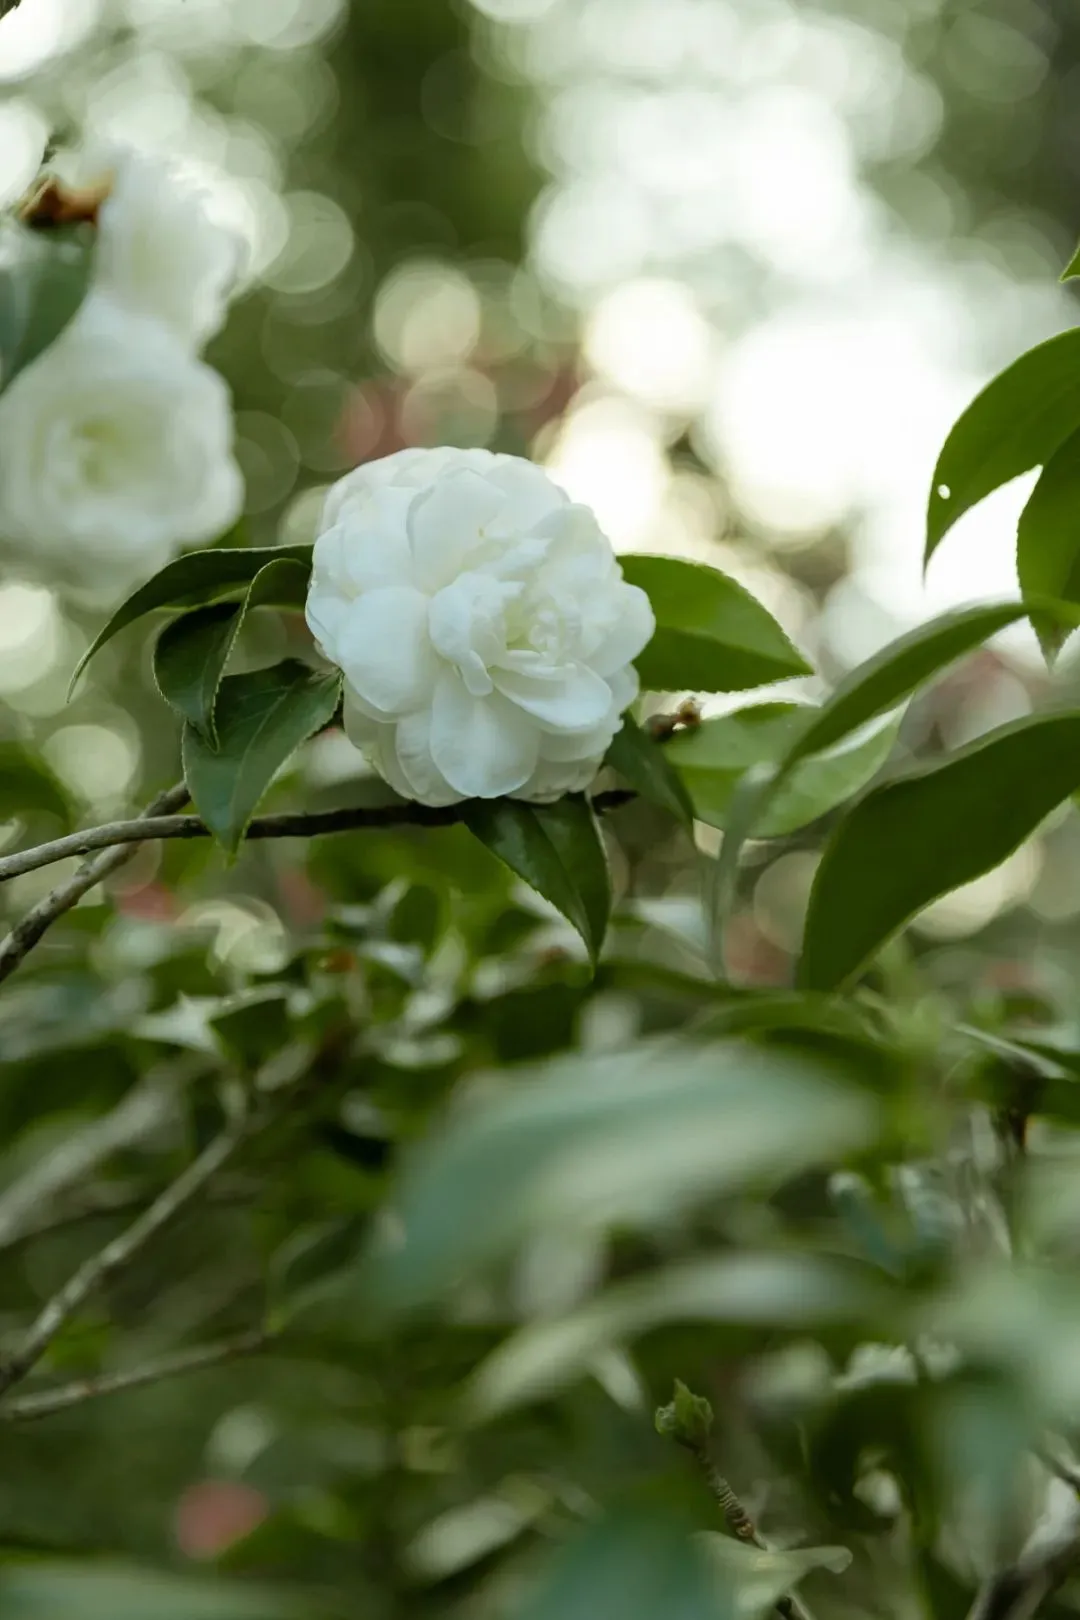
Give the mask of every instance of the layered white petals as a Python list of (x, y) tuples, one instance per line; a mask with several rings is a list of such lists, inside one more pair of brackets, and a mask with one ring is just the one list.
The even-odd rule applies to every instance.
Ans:
[(122, 313), (108, 300), (92, 293), (69, 328), (0, 394), (0, 535), (46, 554), (58, 572), (85, 577), (89, 566), (101, 562), (152, 573), (180, 547), (214, 540), (237, 519), (243, 504), (243, 482), (232, 453), (233, 427), (229, 393), (220, 375), (184, 351), (159, 324)]
[(542, 803), (588, 786), (638, 689), (632, 662), (654, 633), (653, 614), (644, 593), (626, 584), (610, 545), (589, 509), (573, 505), (541, 469), (516, 457), (445, 449), (404, 451), (356, 470), (333, 487), (326, 500), (307, 606), (308, 622), (323, 652), (346, 676), (346, 732), (397, 793), (433, 805), (510, 795)]

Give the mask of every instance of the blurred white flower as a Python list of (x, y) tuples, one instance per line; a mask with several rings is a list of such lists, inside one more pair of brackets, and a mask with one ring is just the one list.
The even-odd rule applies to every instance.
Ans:
[(130, 313), (159, 320), (187, 348), (197, 350), (222, 327), (228, 300), (241, 270), (241, 238), (210, 215), (204, 194), (161, 159), (126, 148), (89, 150), (78, 161), (77, 179), (81, 186), (109, 185), (109, 194), (99, 208), (93, 286)]
[(0, 535), (47, 557), (50, 565), (71, 576), (86, 578), (99, 563), (122, 564), (149, 575), (180, 547), (215, 539), (237, 519), (243, 504), (243, 482), (232, 452), (233, 425), (228, 388), (218, 373), (187, 353), (160, 324), (119, 311), (105, 298), (91, 294), (68, 329), (0, 394)]
[(328, 494), (307, 605), (307, 620), (324, 653), (345, 675), (345, 724), (349, 735), (399, 794), (432, 805), (507, 795), (542, 802), (588, 786), (639, 687), (632, 663), (654, 632), (654, 618), (645, 593), (627, 584), (609, 543), (590, 509), (572, 503), (544, 472), (525, 460), (482, 450), (406, 450), (348, 474)]

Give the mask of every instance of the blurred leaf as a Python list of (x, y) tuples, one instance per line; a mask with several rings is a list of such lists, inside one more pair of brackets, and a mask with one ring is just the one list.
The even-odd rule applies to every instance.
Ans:
[(587, 1529), (553, 1559), (549, 1575), (520, 1610), (521, 1620), (653, 1620), (735, 1620), (729, 1581), (718, 1580), (696, 1538), (676, 1519), (659, 1514), (625, 1513)]
[(124, 1620), (276, 1620), (300, 1615), (303, 1611), (297, 1600), (248, 1587), (179, 1578), (150, 1571), (109, 1568), (86, 1562), (75, 1564), (28, 1564), (0, 1569), (0, 1613), (4, 1620)]
[(408, 1567), (420, 1579), (430, 1582), (443, 1580), (471, 1566), (509, 1544), (540, 1517), (552, 1500), (552, 1488), (526, 1479), (508, 1481), (498, 1495), (481, 1497), (462, 1506), (449, 1509), (424, 1527), (407, 1548), (405, 1557)]
[(297, 661), (288, 659), (271, 668), (223, 679), (217, 702), (218, 749), (216, 753), (189, 724), (183, 734), (184, 773), (195, 807), (220, 844), (234, 853), (260, 800), (274, 776), (301, 743), (333, 718), (339, 699), (340, 675), (318, 673)]
[(1080, 246), (1078, 246), (1075, 253), (1063, 272), (1060, 279), (1064, 282), (1075, 278), (1080, 277)]
[[(187, 553), (173, 560), (136, 591), (118, 608), (78, 663), (71, 680), (69, 694), (89, 660), (121, 630), (151, 612), (195, 607), (244, 594), (255, 577), (267, 564), (289, 558), (310, 570), (312, 546), (291, 545), (271, 548), (217, 548)], [(296, 606), (295, 575), (284, 571), (274, 574), (274, 582), (281, 587), (281, 599), (275, 599), (275, 605)], [(271, 597), (263, 596), (263, 605), (271, 605)]]
[[(1019, 585), (1026, 598), (1046, 597), (1080, 605), (1080, 432), (1072, 434), (1048, 461), (1020, 517), (1017, 538), (1017, 562)], [(1073, 627), (1062, 623), (1059, 616), (1031, 607), (1032, 624), (1049, 661), (1059, 649)]]
[(391, 939), (398, 943), (416, 945), (426, 957), (433, 948), (444, 926), (444, 903), (442, 895), (429, 885), (413, 883), (395, 904), (388, 922), (388, 932)]
[(719, 1258), (691, 1260), (615, 1285), (564, 1318), (530, 1323), (504, 1342), (478, 1369), (465, 1394), (468, 1417), (474, 1421), (488, 1421), (525, 1402), (550, 1398), (570, 1381), (588, 1371), (602, 1354), (669, 1323), (690, 1321), (729, 1324), (803, 1332), (827, 1324), (857, 1320), (880, 1304), (880, 1295), (865, 1269), (815, 1255), (743, 1252)]
[(874, 1131), (875, 1110), (868, 1096), (838, 1083), (832, 1070), (789, 1054), (730, 1043), (701, 1048), (670, 1041), (638, 1044), (632, 1051), (555, 1062), (485, 1103), (457, 1113), (414, 1155), (400, 1191), (401, 1243), (372, 1257), (374, 1280), (388, 1301), (405, 1305), (445, 1292), (472, 1271), (513, 1250), (524, 1237), (554, 1226), (567, 1231), (666, 1219), (700, 1199), (765, 1182), (770, 1184), (867, 1139)]
[(828, 843), (811, 892), (800, 970), (801, 982), (811, 989), (833, 989), (855, 976), (881, 945), (929, 902), (993, 869), (1018, 847), (1054, 808), (1080, 786), (1080, 712), (1034, 715), (989, 734), (944, 760), (875, 789), (843, 818)]
[(512, 871), (558, 910), (580, 934), (594, 964), (599, 957), (611, 909), (610, 876), (603, 841), (591, 807), (582, 795), (571, 795), (548, 805), (529, 805), (514, 800), (474, 801), (466, 807), (465, 821), (472, 833)]
[(949, 434), (934, 471), (927, 515), (926, 564), (957, 519), (995, 490), (1036, 466), (1045, 464), (1080, 425), (1080, 328), (1059, 334), (1027, 352), (988, 385), (960, 417)]
[(85, 297), (91, 275), (95, 237), (94, 230), (82, 226), (45, 233), (20, 231), (20, 255), (0, 270), (0, 390), (5, 389), (22, 370), (55, 341), (77, 313)]
[(751, 1620), (772, 1610), (778, 1599), (790, 1592), (807, 1575), (818, 1570), (840, 1575), (850, 1567), (854, 1556), (847, 1547), (829, 1546), (772, 1550), (759, 1549), (736, 1540), (730, 1536), (712, 1532), (700, 1532), (697, 1539), (709, 1558), (733, 1589), (736, 1614), (740, 1620)]
[(665, 754), (667, 745), (661, 745), (627, 713), (608, 750), (604, 763), (614, 769), (640, 797), (668, 811), (688, 829), (692, 826), (694, 811), (683, 782)]
[(39, 813), (56, 816), (66, 828), (70, 826), (72, 818), (72, 804), (65, 788), (40, 757), (25, 744), (14, 741), (0, 741), (0, 822)]
[(160, 691), (169, 703), (208, 740), (216, 747), (215, 703), (224, 671), (238, 634), (248, 613), (261, 605), (304, 605), (309, 569), (293, 557), (279, 557), (260, 568), (241, 603), (212, 603), (170, 622), (159, 636), (154, 653), (154, 672)]
[[(805, 705), (779, 703), (754, 705), (677, 734), (664, 750), (689, 790), (697, 818), (723, 829), (739, 781), (748, 769), (763, 763), (775, 763), (798, 737), (807, 722)], [(760, 838), (781, 837), (810, 823), (863, 788), (882, 767), (892, 751), (903, 715), (898, 713), (875, 720), (822, 753), (801, 762), (781, 786), (753, 834)]]
[(750, 593), (725, 575), (709, 567), (673, 557), (632, 555), (620, 558), (625, 578), (648, 594), (658, 623), (654, 636), (636, 662), (643, 686), (659, 691), (735, 691), (811, 673), (810, 667), (792, 645), (780, 626)]
[(235, 998), (220, 1012), (210, 1018), (209, 1023), (226, 1049), (246, 1066), (253, 1067), (285, 1046), (289, 1038), (290, 1030), (287, 999), (281, 991), (275, 990)]

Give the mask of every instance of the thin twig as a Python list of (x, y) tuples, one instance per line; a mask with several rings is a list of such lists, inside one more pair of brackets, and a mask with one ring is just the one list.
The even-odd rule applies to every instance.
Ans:
[(272, 1341), (270, 1330), (259, 1328), (217, 1343), (177, 1352), (137, 1368), (70, 1382), (54, 1389), (19, 1397), (0, 1408), (0, 1421), (19, 1422), (40, 1419), (106, 1396), (138, 1388), (204, 1369), (221, 1365), (259, 1352)]
[(85, 1262), (46, 1303), (11, 1355), (0, 1366), (0, 1395), (22, 1380), (37, 1362), (66, 1323), (104, 1283), (130, 1264), (143, 1249), (202, 1189), (251, 1133), (255, 1119), (248, 1107), (237, 1111), (197, 1158), (181, 1173), (127, 1229)]
[(111, 1112), (85, 1126), (32, 1166), (0, 1194), (0, 1251), (18, 1241), (62, 1194), (79, 1183), (114, 1153), (145, 1138), (150, 1132), (177, 1114), (176, 1092), (158, 1072), (131, 1088)]
[(1066, 1533), (1060, 1534), (1050, 1541), (1041, 1540), (1028, 1546), (1014, 1565), (995, 1574), (980, 1588), (966, 1620), (1031, 1620), (1041, 1605), (1063, 1584), (1080, 1561), (1080, 1528), (1074, 1523)]
[[(209, 829), (197, 815), (158, 814), (154, 806), (143, 817), (106, 824), (0, 858), (0, 883), (66, 858), (94, 851), (157, 839), (194, 839), (212, 836)], [(471, 808), (469, 802), (445, 807), (430, 807), (411, 802), (379, 807), (357, 807), (326, 811), (276, 814), (255, 819), (246, 830), (247, 840), (318, 836), (333, 833), (400, 826), (446, 826), (464, 822)], [(626, 803), (635, 795), (622, 789), (596, 795), (591, 802), (598, 813), (605, 813)]]
[[(56, 887), (26, 914), (0, 944), (0, 982), (11, 974), (54, 922), (100, 882), (130, 859), (135, 850), (125, 846), (137, 844), (155, 835), (147, 829), (162, 819), (174, 819), (165, 813), (177, 810), (189, 797), (187, 788), (182, 782), (160, 794), (140, 817), (123, 824), (129, 831), (125, 839), (110, 841), (120, 847), (107, 847), (102, 840), (79, 846), (80, 834), (38, 848), (60, 850), (44, 860), (36, 860), (7, 871), (6, 877), (73, 855), (105, 847), (105, 853), (83, 863), (71, 877)], [(20, 856), (7, 857), (8, 862), (19, 862)], [(27, 851), (25, 856), (32, 856), (40, 851)]]
[[(94, 1222), (123, 1219), (139, 1213), (148, 1207), (153, 1195), (148, 1192), (133, 1192), (126, 1186), (105, 1184), (94, 1189), (76, 1203), (5, 1235), (0, 1244), (0, 1253), (7, 1253), (22, 1246)], [(217, 1208), (234, 1208), (250, 1204), (258, 1195), (257, 1187), (246, 1181), (209, 1190), (204, 1201), (207, 1206)]]

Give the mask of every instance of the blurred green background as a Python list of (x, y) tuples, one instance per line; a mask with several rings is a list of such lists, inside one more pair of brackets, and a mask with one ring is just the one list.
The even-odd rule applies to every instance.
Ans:
[[(310, 539), (326, 485), (354, 464), (409, 444), (483, 445), (533, 456), (597, 513), (619, 550), (673, 551), (727, 569), (765, 602), (828, 679), (943, 605), (1013, 592), (1014, 488), (970, 516), (921, 581), (922, 508), (937, 448), (956, 413), (990, 372), (1076, 315), (1057, 278), (1080, 230), (1080, 9), (1070, 0), (44, 0), (26, 0), (0, 24), (0, 201), (16, 200), (50, 143), (90, 130), (165, 152), (200, 179), (249, 243), (248, 281), (210, 357), (233, 386), (252, 540)], [(666, 1329), (634, 1363), (615, 1350), (564, 1396), (463, 1438), (451, 1426), (451, 1393), (513, 1321), (560, 1313), (609, 1280), (698, 1251), (714, 1228), (540, 1240), (505, 1287), (433, 1322), (371, 1333), (339, 1262), (365, 1232), (401, 1145), (420, 1135), (454, 1084), (496, 1067), (678, 1028), (705, 1009), (699, 881), (691, 850), (645, 808), (622, 811), (613, 862), (624, 909), (609, 961), (590, 982), (571, 934), (458, 829), (250, 847), (234, 866), (199, 845), (143, 849), (110, 890), (74, 912), (5, 991), (0, 1014), (0, 1193), (142, 1084), (158, 1112), (2, 1242), (0, 1327), (14, 1326), (206, 1137), (221, 1065), (253, 1066), (289, 1040), (313, 1041), (321, 1066), (296, 1139), (271, 1137), (58, 1341), (48, 1378), (138, 1363), (168, 1347), (242, 1327), (307, 1281), (337, 1279), (330, 1305), (264, 1358), (0, 1431), (0, 1546), (88, 1556), (101, 1551), (184, 1569), (213, 1563), (316, 1592), (311, 1615), (512, 1614), (518, 1580), (546, 1536), (641, 1479), (686, 1483), (648, 1418), (677, 1373), (721, 1395), (741, 1377), (795, 1369), (798, 1327)], [(118, 639), (66, 704), (68, 675), (121, 590), (110, 578), (72, 594), (12, 556), (0, 572), (0, 718), (8, 844), (128, 812), (179, 773), (176, 729), (152, 687), (148, 641)], [(1002, 868), (926, 912), (898, 982), (912, 1001), (901, 1066), (934, 1064), (942, 1020), (995, 1016), (1007, 1002), (1069, 1012), (1080, 903), (1080, 826), (1072, 809)], [(1017, 630), (970, 662), (912, 710), (902, 737), (910, 750), (953, 746), (1029, 709), (1046, 687), (1033, 638)], [(799, 838), (755, 849), (737, 922), (741, 972), (757, 984), (785, 984), (816, 855)], [(853, 1491), (857, 1447), (838, 1416), (827, 1457), (788, 1457), (780, 1420), (772, 1433), (806, 1532), (829, 1537), (824, 1491), (854, 1539), (888, 1510)], [(274, 788), (275, 805), (349, 803), (364, 789), (357, 754), (330, 732)], [(874, 1444), (898, 1443), (913, 1395), (859, 1398)], [(965, 1612), (964, 1579), (926, 1551), (933, 1615)], [(305, 633), (282, 620), (256, 626), (241, 654), (262, 662)], [(766, 1472), (760, 1442), (737, 1417), (725, 1444), (751, 1482)], [(16, 917), (57, 878), (54, 868), (9, 883), (1, 903)], [(251, 1028), (214, 1025), (236, 994), (269, 997)], [(849, 1613), (863, 1612), (885, 1577), (866, 1549)], [(723, 1241), (782, 1218), (746, 1200)], [(99, 1613), (58, 1591), (50, 1615)], [(828, 1348), (840, 1366), (853, 1347), (846, 1326)]]

